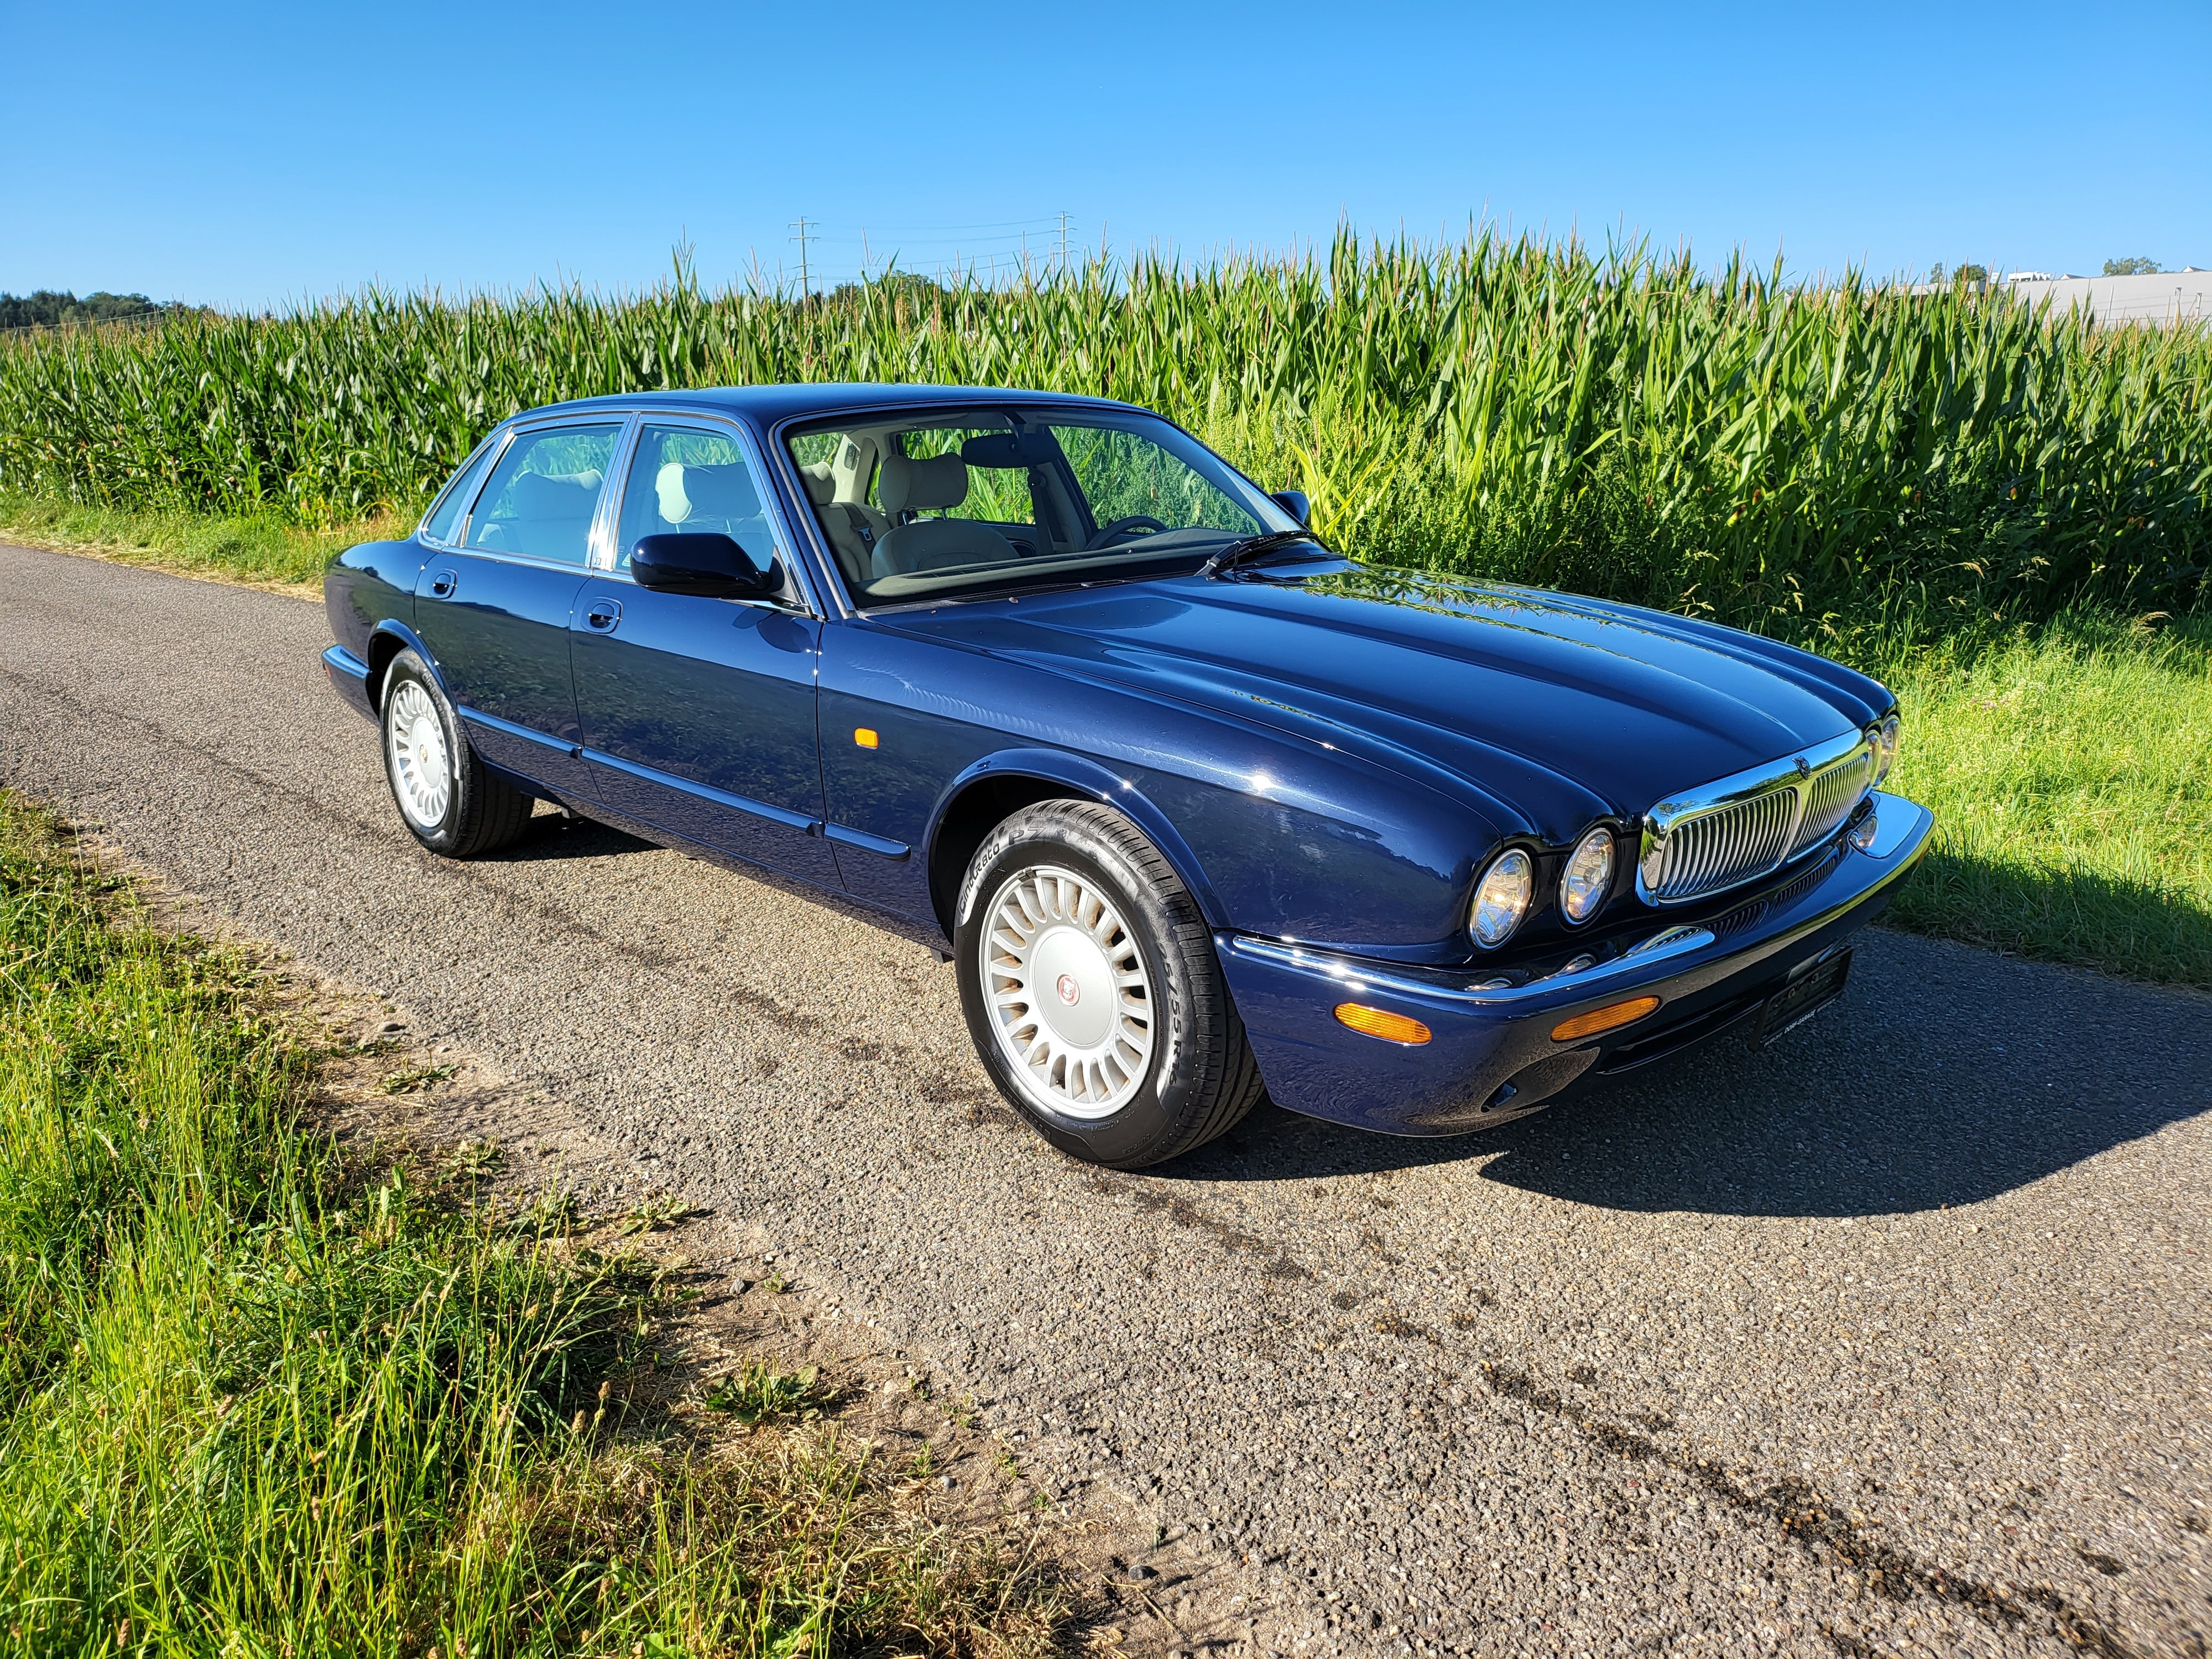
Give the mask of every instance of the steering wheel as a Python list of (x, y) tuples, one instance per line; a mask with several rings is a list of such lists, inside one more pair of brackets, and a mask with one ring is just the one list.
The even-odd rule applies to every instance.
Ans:
[(1100, 527), (1085, 544), (1085, 551), (1096, 550), (1107, 547), (1118, 539), (1139, 532), (1147, 534), (1165, 533), (1170, 528), (1163, 522), (1148, 515), (1133, 514), (1116, 519)]

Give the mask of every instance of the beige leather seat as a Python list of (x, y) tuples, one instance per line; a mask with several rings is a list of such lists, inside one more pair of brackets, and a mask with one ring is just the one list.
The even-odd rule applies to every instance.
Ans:
[(845, 576), (850, 584), (862, 584), (873, 578), (873, 549), (890, 529), (885, 514), (860, 501), (839, 498), (838, 482), (829, 461), (801, 466), (799, 475)]
[(772, 559), (774, 542), (750, 469), (739, 464), (702, 466), (668, 462), (657, 470), (654, 483), (659, 530), (678, 532), (720, 532), (732, 536), (757, 562)]
[(897, 523), (907, 513), (953, 508), (964, 502), (969, 486), (968, 469), (959, 455), (956, 453), (920, 459), (889, 453), (881, 463), (876, 483), (877, 501), (896, 526), (876, 544), (872, 563), (876, 576), (964, 565), (1012, 562), (1020, 556), (1000, 533), (980, 523), (957, 520), (927, 520)]
[(525, 472), (514, 477), (491, 512), (480, 514), (471, 537), (471, 545), (582, 565), (586, 562), (589, 531), (602, 480), (600, 473), (593, 469), (584, 473), (554, 475)]

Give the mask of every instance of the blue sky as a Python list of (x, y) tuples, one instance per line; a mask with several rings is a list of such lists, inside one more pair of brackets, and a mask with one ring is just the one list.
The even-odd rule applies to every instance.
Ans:
[(0, 125), (0, 289), (106, 288), (253, 307), (364, 285), (514, 288), (544, 280), (629, 288), (655, 280), (685, 240), (707, 281), (799, 264), (788, 223), (802, 214), (824, 225), (814, 273), (837, 278), (896, 251), (909, 268), (1050, 247), (1065, 210), (1083, 245), (1283, 247), (1326, 235), (1343, 218), (1367, 231), (1456, 234), (1474, 214), (1523, 227), (1637, 233), (1716, 263), (1736, 246), (1803, 274), (1856, 263), (1878, 273), (1960, 261), (2085, 272), (2128, 253), (2212, 266), (2212, 3), (2094, 7), (1860, 4), (1465, 6), (1152, 3), (903, 6), (271, 5), (75, 9), (0, 0), (0, 33), (14, 57)]

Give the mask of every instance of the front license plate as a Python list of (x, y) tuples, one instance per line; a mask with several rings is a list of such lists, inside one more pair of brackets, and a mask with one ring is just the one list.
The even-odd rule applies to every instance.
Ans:
[(1753, 1046), (1764, 1048), (1800, 1024), (1842, 993), (1849, 971), (1852, 952), (1846, 949), (1810, 971), (1769, 999), (1764, 1006)]

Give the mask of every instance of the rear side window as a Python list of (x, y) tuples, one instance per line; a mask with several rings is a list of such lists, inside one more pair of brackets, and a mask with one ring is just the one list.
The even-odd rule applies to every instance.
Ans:
[(451, 544), (496, 445), (488, 441), (476, 450), (451, 478), (422, 523), (422, 534), (425, 539), (441, 544)]
[(720, 532), (734, 538), (759, 569), (766, 570), (774, 564), (777, 550), (755, 472), (740, 444), (729, 433), (695, 427), (648, 424), (642, 428), (626, 483), (617, 549), (617, 568), (627, 570), (637, 540), (653, 534)]
[(588, 562), (590, 528), (619, 429), (619, 423), (545, 428), (519, 434), (501, 455), (468, 520), (467, 547), (489, 552), (514, 554), (583, 568)]

